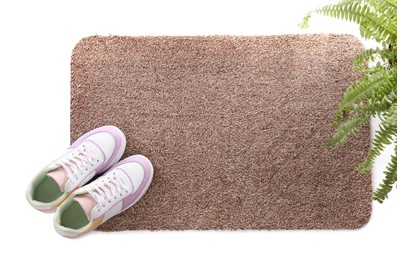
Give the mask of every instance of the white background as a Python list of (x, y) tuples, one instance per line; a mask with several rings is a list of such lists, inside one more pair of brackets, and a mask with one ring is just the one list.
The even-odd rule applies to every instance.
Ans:
[[(114, 1), (13, 1), (0, 1), (0, 75), (1, 155), (0, 160), (2, 167), (0, 172), (1, 234), (6, 243), (1, 243), (0, 258), (5, 260), (4, 255), (10, 253), (13, 259), (22, 256), (45, 259), (53, 258), (62, 259), (76, 258), (95, 259), (130, 259), (136, 257), (152, 258), (195, 259), (218, 258), (229, 259), (289, 258), (322, 259), (354, 258), (367, 259), (394, 256), (397, 213), (397, 199), (396, 190), (392, 191), (390, 198), (382, 206), (374, 202), (372, 219), (364, 228), (354, 231), (241, 231), (130, 232), (108, 233), (93, 232), (79, 239), (65, 239), (54, 232), (52, 225), (52, 215), (41, 213), (31, 208), (25, 200), (24, 191), (33, 175), (69, 145), (70, 56), (73, 47), (83, 37), (96, 34), (105, 35), (208, 35), (216, 34), (257, 35), (304, 33), (347, 33), (359, 36), (357, 25), (316, 16), (312, 20), (312, 28), (307, 31), (300, 30), (297, 25), (308, 10), (329, 1), (310, 0), (304, 1), (291, 0), (277, 1), (205, 1)], [(378, 160), (374, 174), (375, 183), (379, 182), (382, 170), (391, 153)], [(386, 239), (385, 235), (391, 235), (392, 239)], [(366, 42), (367, 48), (372, 43)]]

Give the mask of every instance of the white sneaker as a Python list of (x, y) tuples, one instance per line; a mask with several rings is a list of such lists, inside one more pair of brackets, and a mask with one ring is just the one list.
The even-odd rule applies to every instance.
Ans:
[(60, 158), (51, 163), (38, 173), (33, 179), (29, 185), (26, 193), (26, 197), (29, 203), (35, 208), (42, 211), (54, 211), (72, 192), (85, 184), (96, 175), (104, 172), (120, 160), (126, 145), (126, 138), (119, 128), (112, 126), (105, 126), (93, 130), (85, 134), (75, 141)]
[(63, 236), (68, 237), (75, 237), (91, 231), (112, 217), (122, 212), (135, 204), (144, 194), (148, 188), (153, 178), (153, 167), (149, 159), (141, 155), (135, 155), (125, 159), (117, 164), (105, 174), (96, 180), (72, 193), (58, 208), (55, 214), (54, 221), (54, 226), (57, 232)]

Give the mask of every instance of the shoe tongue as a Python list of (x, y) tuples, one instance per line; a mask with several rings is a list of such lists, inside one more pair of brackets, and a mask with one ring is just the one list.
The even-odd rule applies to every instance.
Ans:
[(68, 179), (67, 173), (63, 167), (59, 167), (47, 173), (47, 176), (53, 178), (58, 185), (61, 191), (64, 192), (65, 185)]
[(95, 142), (87, 141), (85, 142), (84, 143), (84, 144), (89, 146), (91, 150), (97, 157), (98, 158), (102, 158), (100, 159), (105, 160), (103, 153), (101, 149)]
[(75, 196), (73, 199), (80, 204), (80, 205), (84, 211), (89, 221), (90, 219), (91, 221), (91, 214), (93, 209), (97, 204), (97, 203), (93, 197), (88, 193), (86, 193)]
[[(46, 175), (52, 178), (53, 178), (58, 185), (61, 191), (64, 192), (65, 192), (65, 186), (69, 178), (67, 172), (64, 167), (63, 167), (58, 164), (59, 167), (52, 170)], [(99, 148), (96, 144), (91, 144), (93, 145), (87, 144), (90, 145), (91, 149), (95, 154), (101, 158), (103, 157)], [(70, 162), (76, 167), (77, 167), (76, 163), (74, 162)], [(85, 155), (84, 157), (83, 155), (83, 159), (86, 159)]]

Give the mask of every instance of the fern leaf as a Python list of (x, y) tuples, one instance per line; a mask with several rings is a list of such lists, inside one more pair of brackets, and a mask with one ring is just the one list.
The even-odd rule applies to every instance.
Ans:
[(395, 19), (395, 17), (397, 14), (397, 1), (395, 0), (384, 0), (382, 1), (376, 1), (374, 6), (377, 11), (384, 14), (390, 19)]
[(373, 38), (379, 42), (385, 41), (393, 44), (397, 38), (397, 21), (394, 19), (390, 19), (390, 13), (393, 13), (392, 9), (395, 8), (391, 5), (388, 5), (387, 14), (379, 12), (374, 12), (366, 3), (365, 1), (356, 0), (358, 1), (351, 0), (353, 1), (344, 1), (340, 3), (328, 5), (317, 9), (313, 12), (320, 14), (349, 21), (352, 21), (360, 25), (360, 30), (364, 38)]
[(365, 113), (369, 114), (373, 116), (386, 110), (390, 108), (394, 102), (397, 102), (397, 95), (395, 99), (394, 96), (396, 95), (393, 90), (392, 90), (389, 95), (381, 97), (378, 99), (374, 98), (368, 99), (366, 103), (364, 105), (364, 102), (360, 103), (360, 108), (357, 110), (361, 110)]
[(383, 71), (378, 72), (365, 76), (360, 80), (350, 86), (346, 91), (343, 98), (338, 107), (336, 115), (333, 121), (334, 125), (340, 122), (343, 117), (343, 113), (348, 112), (354, 109), (354, 104), (358, 104), (364, 100), (369, 98), (382, 88), (386, 86), (390, 87), (393, 83), (393, 78), (389, 76), (387, 72)]
[(370, 171), (372, 167), (374, 161), (377, 156), (379, 156), (384, 149), (386, 145), (392, 144), (394, 138), (397, 134), (397, 103), (389, 109), (388, 114), (382, 121), (379, 126), (379, 130), (377, 130), (375, 134), (375, 138), (373, 139), (372, 146), (365, 161), (357, 166), (357, 170), (362, 173)]
[[(384, 172), (385, 176), (378, 188), (373, 194), (373, 199), (381, 203), (386, 199), (393, 186), (397, 181), (397, 61), (397, 0), (339, 0), (339, 3), (327, 5), (309, 13), (305, 16), (303, 24), (307, 27), (312, 14), (315, 13), (353, 22), (359, 25), (361, 35), (366, 39), (373, 39), (382, 44), (382, 46), (364, 51), (356, 56), (354, 69), (358, 69), (365, 76), (348, 87), (338, 107), (333, 123), (337, 128), (334, 134), (326, 145), (331, 147), (343, 145), (351, 135), (355, 134), (372, 116), (380, 115), (381, 122), (374, 138), (366, 160), (357, 166), (358, 170), (363, 173), (370, 170), (376, 157), (382, 153), (386, 146), (394, 143), (394, 153)], [(369, 62), (373, 66), (368, 66)]]
[(373, 194), (372, 198), (380, 203), (384, 203), (382, 202), (387, 198), (390, 191), (392, 190), (393, 186), (397, 181), (397, 143), (394, 148), (394, 153), (391, 157), (391, 159), (387, 166), (385, 171), (384, 172), (385, 176), (382, 182)]
[(354, 60), (355, 67), (361, 68), (366, 67), (367, 63), (370, 62), (374, 62), (377, 57), (383, 52), (383, 49), (381, 49), (378, 47), (374, 49), (373, 48), (367, 49), (358, 54)]
[[(388, 62), (396, 60), (397, 54), (397, 50), (393, 47), (390, 51), (386, 45), (382, 49), (378, 47), (374, 48), (367, 49), (363, 51), (357, 55), (354, 61), (355, 68), (370, 73), (371, 68), (367, 66), (369, 62), (372, 62), (379, 61), (384, 64), (388, 63)], [(384, 68), (384, 66), (382, 66), (382, 71)]]
[(355, 133), (369, 120), (370, 116), (364, 114), (362, 115), (353, 117), (342, 123), (337, 128), (335, 133), (328, 142), (327, 145), (329, 147), (337, 147), (342, 145), (346, 143), (348, 139), (349, 136)]

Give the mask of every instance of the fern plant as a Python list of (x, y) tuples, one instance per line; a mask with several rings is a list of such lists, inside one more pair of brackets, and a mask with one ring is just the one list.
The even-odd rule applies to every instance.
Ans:
[[(343, 98), (338, 107), (332, 123), (336, 130), (333, 136), (326, 144), (330, 147), (336, 147), (345, 144), (350, 136), (358, 132), (364, 125), (368, 124), (371, 117), (377, 116), (381, 119), (380, 128), (376, 133), (373, 143), (365, 160), (357, 166), (357, 170), (362, 173), (370, 172), (375, 159), (382, 153), (386, 145), (394, 145), (394, 152), (384, 172), (385, 176), (381, 184), (373, 193), (373, 199), (381, 203), (387, 198), (397, 180), (397, 52), (397, 0), (343, 0), (334, 4), (326, 5), (308, 13), (304, 18), (301, 27), (306, 29), (313, 13), (354, 22), (359, 25), (360, 33), (364, 39), (375, 39), (381, 47), (368, 49), (358, 54), (355, 60), (355, 68), (363, 72), (363, 78), (349, 86), (345, 92)], [(372, 66), (367, 66), (369, 62), (377, 64)]]

